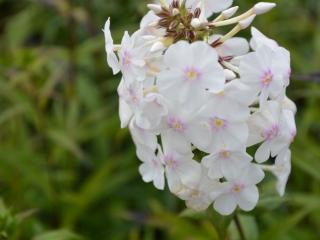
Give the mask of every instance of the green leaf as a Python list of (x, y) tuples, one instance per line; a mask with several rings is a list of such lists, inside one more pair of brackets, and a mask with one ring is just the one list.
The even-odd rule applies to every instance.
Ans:
[(33, 238), (33, 240), (83, 240), (84, 238), (68, 230), (55, 230), (57, 231), (52, 231), (41, 234)]

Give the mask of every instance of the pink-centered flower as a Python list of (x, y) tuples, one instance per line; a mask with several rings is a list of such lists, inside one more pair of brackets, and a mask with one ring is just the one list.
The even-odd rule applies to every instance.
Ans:
[(163, 95), (181, 102), (186, 101), (191, 95), (203, 99), (206, 91), (209, 90), (213, 92), (218, 92), (222, 90), (225, 82), (225, 78), (223, 69), (218, 62), (218, 56), (215, 50), (207, 44), (203, 42), (197, 42), (190, 44), (187, 42), (181, 41), (169, 47), (164, 56), (164, 62), (167, 69), (160, 73), (157, 82), (160, 91)]

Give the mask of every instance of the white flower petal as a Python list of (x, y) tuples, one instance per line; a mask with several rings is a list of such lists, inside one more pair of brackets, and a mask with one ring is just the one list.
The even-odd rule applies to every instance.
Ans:
[(259, 199), (259, 195), (258, 188), (255, 186), (251, 186), (246, 188), (237, 195), (236, 196), (237, 203), (238, 203), (240, 208), (245, 211), (250, 211), (254, 209), (254, 208), (257, 204)]
[(224, 194), (216, 199), (214, 203), (214, 209), (222, 215), (231, 215), (235, 210), (237, 206), (236, 200), (233, 195), (229, 194)]

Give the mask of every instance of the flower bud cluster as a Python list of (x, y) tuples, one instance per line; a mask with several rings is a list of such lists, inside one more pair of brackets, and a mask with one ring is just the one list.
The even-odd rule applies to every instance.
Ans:
[[(238, 32), (250, 26), (256, 16), (265, 13), (275, 7), (274, 3), (259, 3), (247, 12), (235, 17), (238, 7), (231, 7), (233, 0), (167, 0), (163, 0), (158, 4), (150, 4), (148, 14), (142, 19), (139, 30), (130, 35), (126, 31), (120, 45), (114, 45), (110, 31), (110, 18), (106, 23), (104, 29), (106, 44), (107, 60), (115, 75), (121, 71), (122, 79), (118, 87), (119, 101), (119, 112), (122, 129), (128, 126), (137, 150), (137, 156), (141, 161), (140, 172), (145, 182), (152, 182), (157, 189), (163, 190), (166, 184), (172, 193), (186, 202), (188, 207), (198, 211), (206, 210), (212, 203), (215, 210), (224, 215), (229, 215), (238, 207), (245, 211), (254, 210), (259, 198), (258, 184), (265, 178), (265, 171), (272, 172), (277, 179), (276, 188), (280, 195), (284, 194), (286, 185), (291, 169), (291, 155), (290, 146), (296, 134), (295, 118), (296, 106), (286, 95), (286, 89), (290, 82), (290, 53), (285, 49), (253, 27), (251, 42), (235, 36)], [(217, 34), (225, 25), (235, 25), (233, 29), (224, 35)], [(210, 21), (208, 17), (217, 13), (216, 19)]]

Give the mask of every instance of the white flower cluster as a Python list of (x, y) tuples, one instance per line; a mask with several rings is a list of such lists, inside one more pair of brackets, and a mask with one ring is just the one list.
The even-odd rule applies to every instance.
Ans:
[[(139, 170), (145, 182), (152, 182), (157, 189), (164, 190), (166, 181), (171, 192), (186, 202), (187, 206), (198, 211), (206, 210), (212, 203), (215, 210), (223, 215), (231, 214), (238, 207), (245, 211), (251, 211), (257, 205), (259, 194), (257, 186), (265, 177), (264, 171), (271, 171), (277, 178), (276, 188), (280, 195), (284, 194), (286, 185), (291, 169), (291, 154), (289, 147), (296, 134), (295, 117), (296, 105), (286, 97), (286, 89), (289, 84), (290, 72), (290, 53), (253, 27), (250, 44), (245, 38), (233, 37), (240, 31), (250, 26), (255, 17), (272, 9), (276, 5), (272, 3), (257, 3), (253, 8), (237, 17), (233, 17), (239, 8), (231, 6), (232, 0), (163, 0), (158, 4), (148, 4), (150, 11), (143, 19), (139, 30), (130, 36), (126, 31), (120, 45), (114, 45), (110, 30), (110, 18), (106, 23), (104, 29), (108, 64), (116, 75), (120, 70), (123, 76), (119, 86), (118, 91), (120, 102), (119, 111), (122, 129), (128, 126), (137, 149), (137, 156), (142, 162)], [(224, 35), (217, 34), (223, 26), (236, 25), (232, 30)], [(249, 148), (256, 151), (253, 158), (247, 152)], [(209, 21), (208, 16), (218, 13), (214, 21)], [(270, 164), (263, 164), (269, 160)]]

